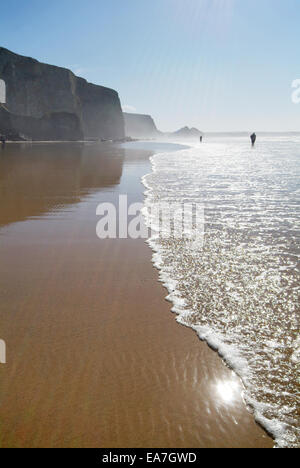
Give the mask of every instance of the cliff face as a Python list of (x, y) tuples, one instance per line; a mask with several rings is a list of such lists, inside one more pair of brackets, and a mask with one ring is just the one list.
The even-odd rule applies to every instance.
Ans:
[[(13, 115), (12, 119), (16, 126), (18, 122), (17, 115), (21, 118), (22, 126), (27, 128), (26, 137), (34, 139), (53, 139), (53, 135), (60, 135), (58, 139), (105, 138), (124, 138), (124, 121), (118, 94), (113, 90), (91, 84), (81, 78), (76, 77), (70, 70), (41, 63), (31, 58), (21, 56), (13, 53), (4, 48), (0, 48), (0, 78), (6, 82), (6, 109)], [(43, 130), (44, 134), (39, 137), (39, 125)], [(31, 132), (30, 125), (34, 121), (34, 127)], [(39, 120), (30, 121), (25, 118)], [(11, 129), (16, 132), (18, 128)]]
[(158, 131), (154, 121), (150, 115), (124, 113), (125, 127), (125, 133), (127, 137), (138, 138), (154, 138), (159, 136), (160, 132)]
[(125, 137), (124, 119), (118, 94), (117, 92), (108, 88), (102, 87), (92, 84), (81, 78), (76, 78), (76, 83), (75, 87), (76, 91), (76, 96), (78, 97), (80, 104), (81, 115), (83, 123), (83, 131), (86, 138), (93, 138), (97, 136), (108, 139), (120, 139)]
[(84, 136), (82, 130), (80, 121), (74, 113), (61, 112), (48, 114), (40, 118), (23, 116), (11, 113), (3, 107), (0, 107), (0, 133), (4, 134), (8, 140), (20, 140), (47, 141), (63, 140), (70, 141), (83, 140)]

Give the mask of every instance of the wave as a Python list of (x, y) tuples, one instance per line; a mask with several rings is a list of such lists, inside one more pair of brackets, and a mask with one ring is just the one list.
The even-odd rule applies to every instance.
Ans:
[[(153, 236), (147, 241), (153, 250), (153, 262), (160, 273), (160, 280), (168, 290), (167, 299), (173, 303), (173, 310), (177, 315), (178, 322), (195, 330), (201, 340), (206, 341), (242, 379), (245, 388), (244, 397), (247, 404), (252, 408), (255, 418), (274, 438), (277, 447), (299, 447), (299, 421), (297, 417), (297, 374), (295, 365), (299, 358), (298, 318), (299, 310), (299, 229), (300, 225), (299, 206), (299, 163), (293, 141), (281, 141), (274, 144), (268, 140), (257, 150), (250, 152), (248, 145), (232, 140), (170, 153), (161, 153), (151, 157), (152, 173), (142, 177), (146, 188), (144, 213), (147, 225), (152, 227)], [(205, 241), (196, 248), (199, 233), (194, 231), (180, 239), (175, 236), (165, 239), (161, 236), (161, 228), (151, 220), (151, 209), (155, 204), (164, 202), (205, 204)]]

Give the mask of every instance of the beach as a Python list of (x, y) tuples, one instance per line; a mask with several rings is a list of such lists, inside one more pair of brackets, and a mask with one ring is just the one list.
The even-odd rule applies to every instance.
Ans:
[(158, 280), (158, 272), (151, 263), (152, 251), (143, 239), (99, 239), (96, 234), (97, 217), (96, 210), (99, 203), (109, 202), (118, 204), (119, 194), (127, 194), (129, 203), (143, 201), (145, 188), (140, 178), (151, 171), (149, 157), (156, 152), (176, 149), (162, 145), (145, 149), (132, 145), (61, 143), (62, 144), (8, 145), (0, 155), (0, 198), (1, 204), (0, 227), (0, 337), (7, 345), (7, 363), (0, 366), (0, 447), (190, 448), (227, 447), (271, 448), (275, 443), (254, 420), (242, 397), (243, 387), (239, 379), (193, 330), (177, 323), (169, 302), (165, 300), (167, 291)]

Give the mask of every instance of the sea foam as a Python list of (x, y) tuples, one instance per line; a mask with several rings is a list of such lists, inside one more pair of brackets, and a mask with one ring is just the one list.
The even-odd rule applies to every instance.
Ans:
[[(177, 321), (194, 329), (201, 340), (206, 341), (242, 379), (245, 388), (244, 397), (247, 404), (252, 408), (256, 420), (274, 437), (277, 447), (299, 447), (299, 421), (297, 417), (297, 392), (298, 378), (296, 366), (299, 361), (299, 242), (300, 223), (299, 200), (299, 182), (300, 170), (297, 138), (291, 139), (265, 138), (257, 149), (250, 151), (249, 146), (240, 139), (215, 140), (202, 146), (171, 153), (161, 153), (151, 157), (152, 173), (143, 177), (143, 184), (147, 187), (144, 213), (147, 225), (151, 224), (151, 207), (158, 202), (205, 204), (205, 243), (198, 248), (191, 248), (190, 238), (174, 239), (163, 239), (160, 235), (160, 225), (152, 226), (153, 235), (148, 241), (154, 252), (153, 261), (160, 273), (160, 279), (169, 292), (167, 299), (173, 303), (173, 310), (177, 315)], [(190, 232), (195, 239), (197, 244), (197, 232)]]

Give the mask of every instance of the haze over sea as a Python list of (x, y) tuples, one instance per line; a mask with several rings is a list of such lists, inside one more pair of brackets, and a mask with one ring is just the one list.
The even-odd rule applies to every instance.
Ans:
[[(165, 240), (155, 234), (149, 242), (155, 252), (154, 261), (169, 292), (168, 298), (174, 303), (174, 311), (178, 314), (178, 321), (194, 328), (200, 337), (217, 350), (242, 379), (245, 387), (245, 401), (254, 409), (256, 420), (275, 436), (277, 447), (299, 447), (299, 420), (297, 414), (297, 393), (299, 379), (297, 369), (299, 358), (299, 284), (300, 188), (300, 135), (260, 136), (255, 148), (251, 148), (250, 143), (246, 137), (207, 138), (204, 144), (176, 152), (156, 154), (152, 159), (153, 172), (142, 179), (147, 188), (145, 204), (149, 207), (158, 202), (195, 203), (205, 205), (205, 231), (204, 246), (195, 247), (188, 238), (178, 239), (174, 236)], [(230, 395), (231, 388), (222, 389)], [(193, 232), (196, 239), (202, 234)]]

